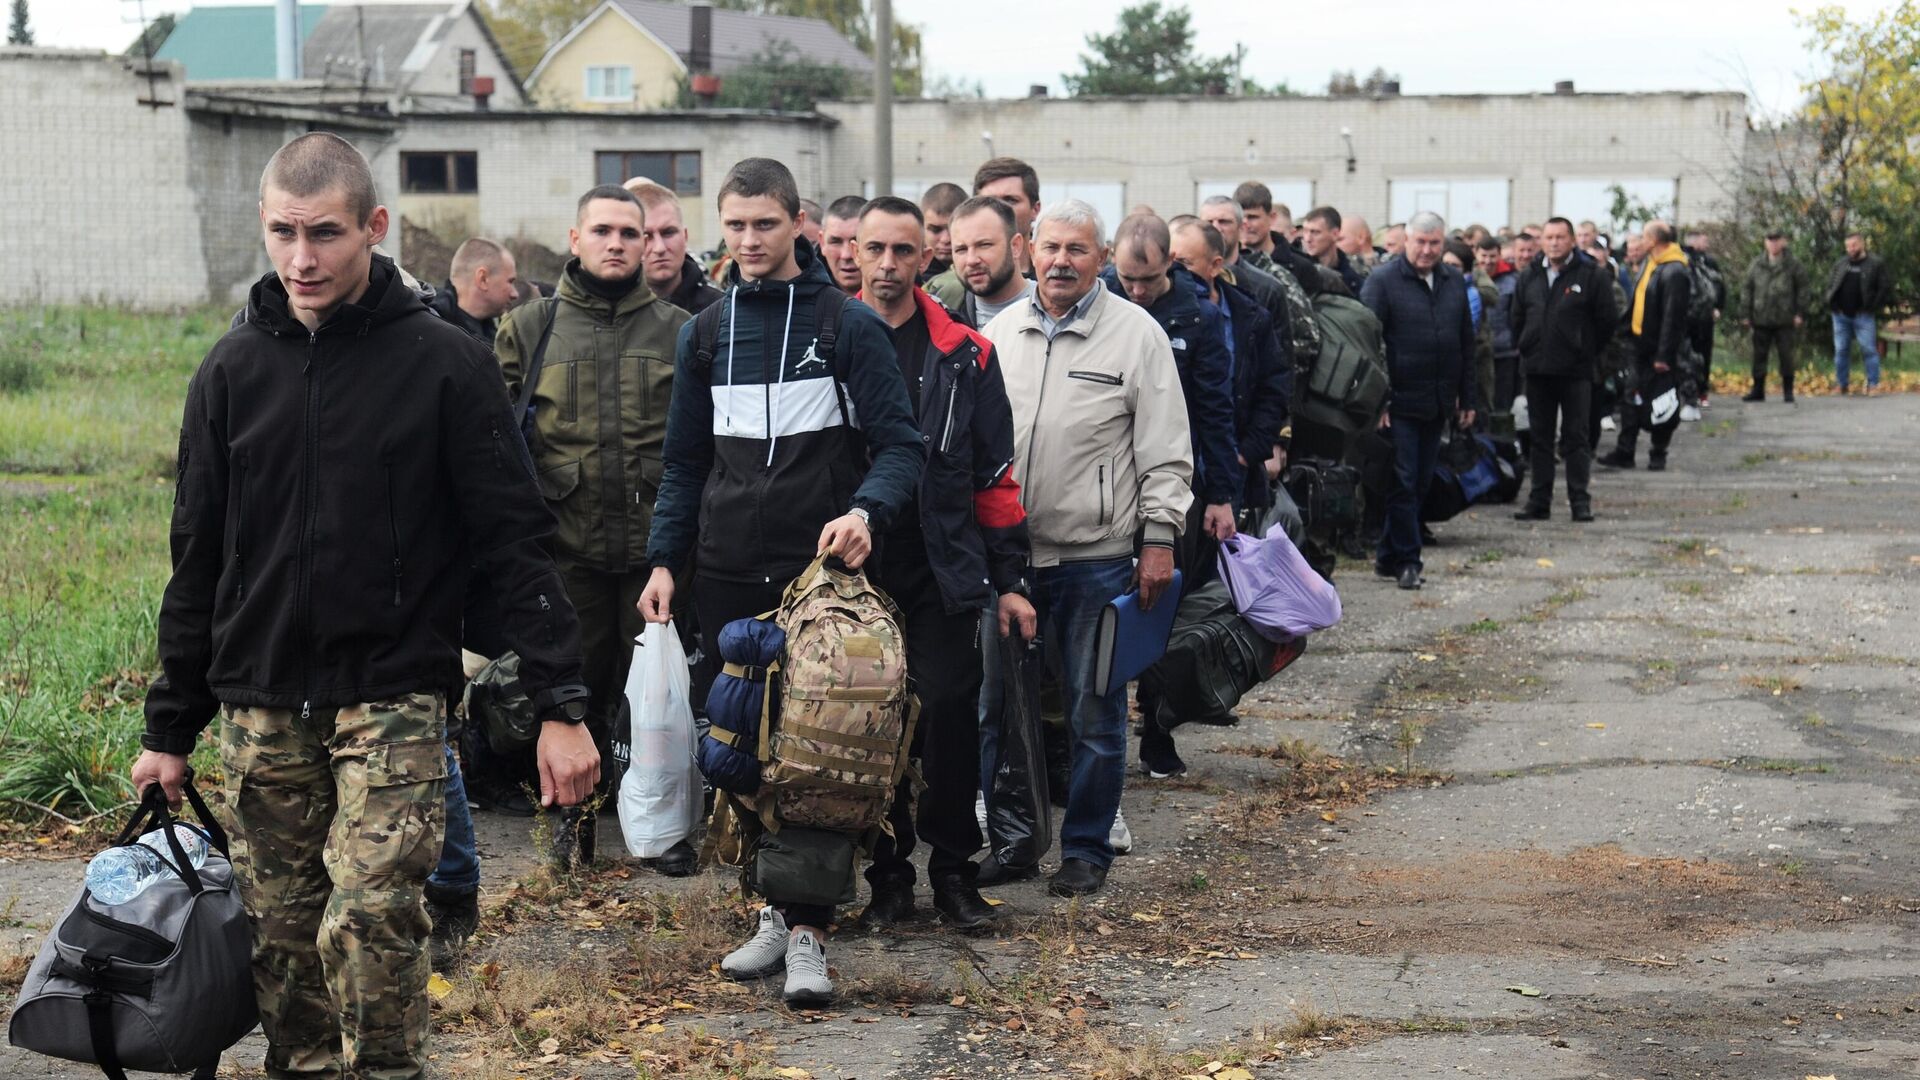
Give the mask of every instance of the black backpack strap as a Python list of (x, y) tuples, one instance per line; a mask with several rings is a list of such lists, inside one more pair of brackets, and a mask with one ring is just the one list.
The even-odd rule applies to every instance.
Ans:
[(710, 304), (695, 316), (692, 340), (695, 364), (700, 370), (709, 373), (708, 381), (711, 386), (710, 374), (716, 358), (722, 310), (735, 302), (735, 298), (729, 294), (719, 302)]
[(543, 367), (546, 349), (557, 318), (558, 296), (543, 301), (547, 311), (547, 319), (529, 361), (515, 409), (515, 421), (523, 424)]
[(109, 1080), (129, 1080), (118, 1056), (114, 1038), (110, 993), (97, 985), (83, 997), (87, 1012), (89, 1035), (96, 1064)]
[(838, 288), (826, 288), (818, 294), (815, 303), (816, 324), (814, 349), (816, 357), (826, 362), (835, 382), (836, 398), (843, 424), (850, 429), (854, 427), (847, 399), (846, 372), (840, 364), (837, 349), (838, 332), (845, 309), (851, 298)]

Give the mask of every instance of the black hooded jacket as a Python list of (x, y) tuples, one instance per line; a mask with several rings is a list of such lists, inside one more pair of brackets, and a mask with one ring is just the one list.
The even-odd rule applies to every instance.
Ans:
[(578, 623), (543, 543), (553, 522), (514, 443), (516, 428), (494, 358), (484, 345), (430, 314), (385, 257), (375, 256), (369, 290), (311, 333), (290, 314), (283, 285), (271, 272), (253, 287), (244, 322), (215, 343), (189, 385), (180, 440), (170, 537), (173, 567), (157, 620), (162, 675), (149, 690), (143, 747), (184, 755), (222, 704), (301, 710), (361, 704), (414, 692), (448, 692), (462, 683), (459, 647), (464, 590), (474, 561), (489, 575), (505, 609), (508, 642), (521, 654), (524, 685), (542, 711), (580, 682)]

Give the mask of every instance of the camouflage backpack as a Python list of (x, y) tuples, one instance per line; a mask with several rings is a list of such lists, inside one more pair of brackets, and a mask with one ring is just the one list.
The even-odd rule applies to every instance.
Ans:
[(859, 572), (828, 568), (822, 555), (788, 586), (780, 606), (771, 616), (787, 635), (778, 668), (777, 703), (764, 713), (757, 751), (762, 763), (762, 786), (745, 800), (771, 833), (786, 824), (849, 833), (883, 831), (896, 788), (909, 769), (908, 755), (919, 706), (908, 690), (904, 636), (898, 609)]

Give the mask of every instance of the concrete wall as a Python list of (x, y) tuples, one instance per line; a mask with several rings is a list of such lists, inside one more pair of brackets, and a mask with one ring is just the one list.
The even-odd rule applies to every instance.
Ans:
[(0, 47), (0, 223), (0, 304), (103, 302), (145, 308), (197, 303), (208, 296), (208, 275), (190, 175), (188, 117), (179, 105), (181, 70), (177, 64), (162, 64), (152, 89), (168, 106), (155, 109), (138, 103), (150, 93), (149, 81), (127, 63), (96, 52)]
[[(1674, 178), (1683, 220), (1722, 217), (1743, 158), (1746, 129), (1744, 96), (1730, 93), (1666, 93), (1662, 94), (1480, 95), (1342, 99), (1314, 98), (1061, 99), (917, 101), (895, 103), (895, 182), (904, 188), (947, 179), (969, 188), (973, 170), (990, 155), (982, 135), (991, 133), (991, 154), (1023, 157), (1045, 182), (1122, 182), (1125, 205), (1149, 204), (1163, 214), (1190, 212), (1200, 185), (1251, 178), (1312, 180), (1313, 202), (1368, 216), (1377, 226), (1389, 219), (1390, 183), (1396, 178), (1508, 179), (1510, 222), (1538, 221), (1550, 213), (1555, 178)], [(829, 185), (835, 193), (861, 193), (871, 171), (871, 104), (826, 103), (821, 110), (843, 121), (833, 137)], [(1352, 130), (1354, 169), (1349, 173), (1342, 127)]]
[(256, 196), (260, 174), (273, 153), (285, 142), (304, 132), (304, 126), (276, 120), (242, 118), (190, 111), (189, 184), (193, 194), (206, 261), (207, 293), (214, 301), (241, 303), (251, 285), (271, 268), (265, 252)]
[[(545, 57), (529, 82), (528, 90), (538, 107), (628, 112), (635, 109), (667, 107), (674, 103), (684, 66), (668, 48), (621, 12), (608, 6), (560, 47)], [(632, 68), (634, 98), (629, 102), (593, 102), (585, 99), (585, 69), (590, 66), (624, 66)]]
[[(606, 114), (512, 114), (496, 113), (416, 115), (408, 118), (396, 142), (372, 158), (376, 181), (389, 205), (417, 224), (448, 217), (447, 196), (420, 197), (399, 195), (399, 151), (470, 150), (478, 152), (479, 189), (471, 216), (480, 234), (503, 240), (522, 236), (564, 253), (578, 196), (596, 183), (595, 154), (600, 151), (697, 150), (702, 153), (702, 192), (682, 197), (692, 250), (706, 250), (720, 243), (714, 194), (731, 165), (748, 156), (771, 156), (791, 167), (803, 195), (819, 198), (828, 192), (825, 158), (831, 125), (827, 121), (717, 112), (698, 113)], [(445, 237), (457, 244), (463, 237)]]

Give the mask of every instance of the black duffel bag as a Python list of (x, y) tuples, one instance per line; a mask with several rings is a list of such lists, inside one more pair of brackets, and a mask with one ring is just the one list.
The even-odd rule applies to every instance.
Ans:
[(213, 1077), (222, 1053), (243, 1038), (258, 1022), (251, 968), (251, 934), (229, 858), (227, 837), (188, 778), (185, 794), (211, 843), (204, 864), (195, 870), (172, 829), (176, 821), (158, 784), (151, 786), (113, 846), (130, 845), (150, 827), (164, 831), (171, 851), (162, 857), (170, 871), (126, 903), (110, 906), (99, 903), (85, 887), (56, 924), (30, 968), (9, 1020), (9, 1041), (16, 1046), (53, 1057), (98, 1065), (109, 1080), (126, 1080), (125, 1069)]

